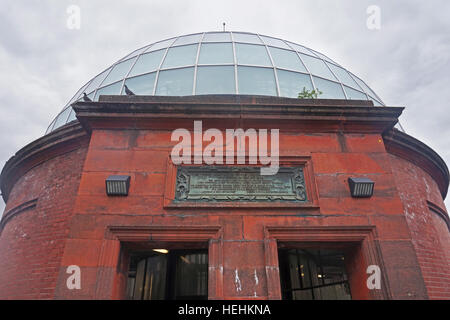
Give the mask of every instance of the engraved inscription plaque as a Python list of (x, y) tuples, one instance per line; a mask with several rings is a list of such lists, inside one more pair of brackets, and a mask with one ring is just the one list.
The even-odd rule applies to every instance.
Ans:
[(276, 175), (260, 175), (260, 167), (226, 167), (210, 166), (206, 167), (184, 166), (177, 167), (177, 174), (175, 196), (175, 201), (220, 202), (229, 202), (233, 201), (246, 202), (264, 202), (268, 201), (299, 202), (307, 202), (303, 168), (299, 167), (281, 167)]

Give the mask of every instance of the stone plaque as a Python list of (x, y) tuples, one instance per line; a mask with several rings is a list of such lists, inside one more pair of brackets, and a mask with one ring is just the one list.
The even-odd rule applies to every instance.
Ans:
[(196, 166), (181, 166), (177, 168), (177, 174), (175, 196), (175, 201), (224, 202), (264, 202), (268, 201), (299, 202), (306, 202), (307, 198), (304, 179), (303, 168), (299, 167), (281, 167), (276, 175), (261, 175), (259, 167)]

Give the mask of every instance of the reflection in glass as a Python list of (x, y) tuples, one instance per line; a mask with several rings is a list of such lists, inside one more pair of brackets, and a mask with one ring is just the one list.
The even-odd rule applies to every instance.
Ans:
[(310, 72), (314, 75), (320, 76), (325, 78), (327, 79), (331, 79), (335, 80), (335, 78), (326, 65), (324, 61), (307, 55), (301, 54), (300, 55), (301, 57), (306, 66)]
[(198, 299), (207, 299), (208, 295), (208, 254), (206, 250), (165, 250), (165, 253), (153, 251), (148, 253), (132, 254), (130, 258), (130, 264), (128, 272), (127, 293), (127, 298), (134, 300), (161, 300)]
[(166, 283), (167, 261), (167, 255), (155, 255), (141, 260), (137, 263), (135, 281), (133, 293), (133, 300), (161, 300), (165, 299)]
[(313, 249), (283, 249), (279, 248), (279, 262), (281, 286), (283, 299), (294, 300), (351, 300), (351, 295), (345, 265), (345, 257), (342, 252), (333, 250)]
[(334, 82), (326, 80), (316, 77), (313, 76), (313, 80), (317, 89), (321, 91), (323, 93), (318, 97), (321, 99), (345, 99), (345, 96), (341, 86), (339, 83)]
[(298, 56), (295, 52), (277, 48), (269, 47), (269, 50), (273, 60), (276, 67), (281, 68), (289, 69), (302, 72), (307, 72), (301, 61)]
[(153, 52), (144, 54), (139, 57), (129, 75), (130, 76), (146, 73), (153, 71), (155, 71), (159, 66), (161, 62), (163, 56), (165, 52), (165, 50), (159, 50)]
[(234, 63), (232, 43), (208, 43), (206, 44), (202, 44), (200, 51), (199, 59), (198, 64), (221, 64)]
[(103, 86), (114, 82), (120, 80), (124, 78), (130, 69), (132, 64), (134, 63), (135, 59), (133, 58), (120, 63), (114, 66), (112, 70), (103, 82), (102, 85)]
[(194, 67), (190, 68), (186, 68), (170, 70), (160, 71), (157, 83), (156, 95), (166, 95), (177, 96), (192, 95), (193, 87)]
[(303, 74), (289, 71), (281, 70), (277, 69), (277, 73), (280, 90), (280, 96), (288, 97), (297, 98), (299, 93), (304, 89), (311, 91), (313, 88), (309, 74)]
[(196, 44), (194, 45), (189, 45), (169, 48), (168, 52), (165, 58), (163, 63), (162, 68), (170, 68), (183, 66), (194, 65), (196, 60), (197, 51), (198, 45)]
[(176, 274), (175, 293), (177, 299), (189, 299), (197, 297), (207, 297), (208, 293), (208, 285), (207, 281), (208, 277), (208, 267), (207, 254), (203, 253), (193, 253), (191, 254), (181, 254), (177, 257), (176, 266)]
[(234, 66), (215, 66), (203, 67), (199, 66), (197, 71), (197, 75), (196, 94), (235, 94), (235, 83)]
[(235, 47), (236, 51), (237, 63), (240, 64), (254, 65), (265, 66), (272, 66), (267, 52), (266, 47), (257, 45), (243, 44), (237, 43)]
[(238, 82), (239, 94), (271, 95), (277, 95), (276, 85), (273, 68), (268, 68), (248, 67), (238, 66)]
[[(156, 72), (152, 73), (127, 79), (124, 84), (136, 95), (151, 95), (153, 94), (154, 84), (156, 76)], [(125, 92), (122, 93), (125, 94)]]
[(98, 101), (100, 95), (120, 95), (120, 91), (122, 86), (122, 81), (120, 81), (116, 83), (102, 88), (97, 90), (97, 91), (95, 95), (94, 101)]

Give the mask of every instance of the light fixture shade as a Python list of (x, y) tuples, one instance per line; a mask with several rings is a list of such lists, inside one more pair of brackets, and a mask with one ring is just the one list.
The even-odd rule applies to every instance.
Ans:
[(374, 182), (371, 180), (367, 178), (348, 178), (349, 185), (352, 197), (359, 198), (367, 198), (372, 196), (373, 194), (374, 186)]
[(106, 192), (108, 196), (127, 196), (128, 194), (130, 183), (130, 176), (124, 175), (111, 175), (113, 176), (109, 176), (106, 180)]

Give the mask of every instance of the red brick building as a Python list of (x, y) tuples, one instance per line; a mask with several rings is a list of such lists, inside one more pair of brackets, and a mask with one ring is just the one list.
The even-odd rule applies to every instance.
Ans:
[[(411, 136), (394, 128), (403, 109), (396, 107), (375, 107), (371, 100), (329, 99), (306, 100), (241, 94), (182, 97), (170, 96), (106, 95), (93, 101), (77, 101), (65, 115), (70, 121), (21, 149), (6, 163), (1, 174), (0, 188), (7, 205), (0, 224), (0, 299), (160, 299), (198, 298), (223, 299), (450, 299), (450, 223), (443, 200), (448, 191), (449, 171), (443, 160), (431, 149)], [(300, 189), (294, 189), (294, 198), (278, 196), (283, 182), (254, 177), (250, 171), (261, 164), (250, 164), (249, 148), (245, 164), (226, 164), (202, 175), (194, 170), (211, 167), (206, 164), (178, 165), (172, 161), (171, 152), (177, 143), (170, 138), (175, 129), (184, 128), (193, 134), (195, 120), (202, 120), (203, 130), (214, 128), (224, 132), (228, 129), (279, 129), (279, 174), (301, 169)], [(263, 186), (245, 189), (247, 193), (225, 198), (214, 197), (211, 188), (225, 190), (224, 185), (235, 182), (237, 190), (243, 183), (239, 176), (270, 184), (265, 190)], [(105, 182), (109, 176), (129, 176), (129, 189), (126, 196), (108, 196)], [(374, 182), (372, 194), (364, 198), (352, 196), (348, 178), (365, 178)], [(68, 287), (68, 266), (78, 266), (80, 271), (80, 288)], [(380, 286), (368, 289), (368, 266), (379, 267)], [(260, 198), (247, 195), (264, 189), (266, 193)], [(199, 188), (205, 192), (195, 199), (194, 188)], [(277, 93), (281, 92), (282, 76), (277, 79)], [(190, 178), (189, 183), (181, 181), (183, 171)], [(217, 180), (216, 170), (222, 171), (223, 180)], [(200, 180), (213, 182), (200, 188)], [(123, 91), (129, 79), (122, 82)], [(225, 166), (237, 172), (226, 171)]]

